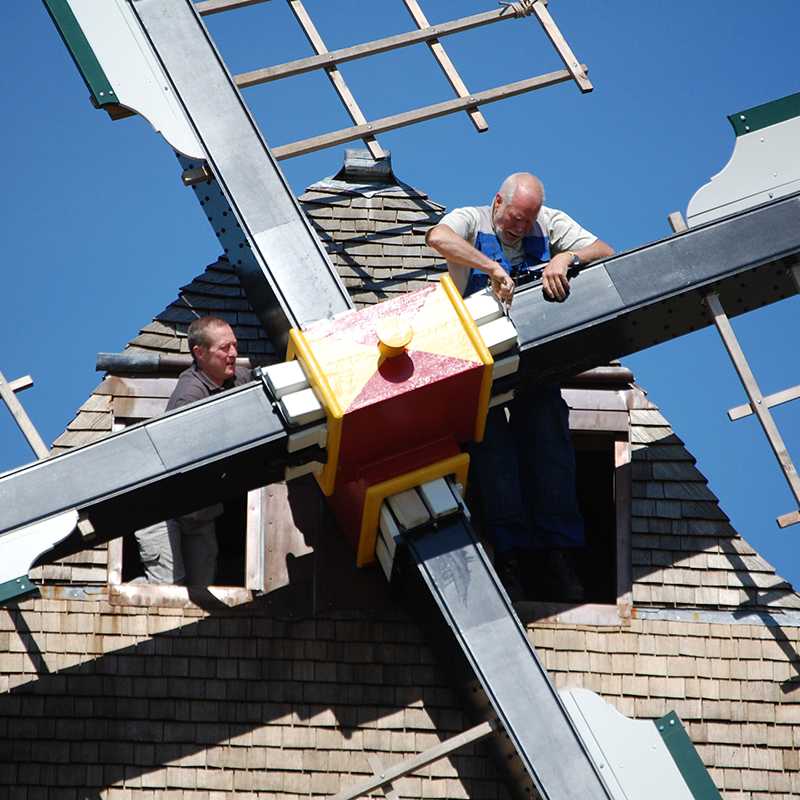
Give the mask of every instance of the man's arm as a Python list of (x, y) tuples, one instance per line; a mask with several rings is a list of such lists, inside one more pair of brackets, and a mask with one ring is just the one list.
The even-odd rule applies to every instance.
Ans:
[(588, 264), (594, 261), (612, 256), (614, 252), (612, 247), (600, 239), (596, 240), (584, 247), (559, 253), (553, 256), (544, 269), (542, 277), (543, 290), (547, 297), (560, 301), (565, 299), (569, 290), (569, 280), (567, 276), (567, 271), (572, 261), (573, 256), (577, 255), (583, 265)]
[(502, 301), (510, 303), (513, 296), (514, 284), (512, 279), (499, 263), (490, 259), (466, 241), (447, 225), (440, 222), (426, 232), (426, 243), (448, 261), (448, 269), (457, 286), (463, 283), (463, 275), (454, 274), (453, 266), (479, 270), (488, 274), (493, 291)]

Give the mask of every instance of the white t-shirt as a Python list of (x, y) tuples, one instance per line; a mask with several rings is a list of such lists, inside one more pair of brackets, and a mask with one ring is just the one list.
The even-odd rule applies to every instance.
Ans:
[[(550, 246), (551, 254), (582, 249), (597, 240), (596, 236), (581, 226), (565, 213), (557, 209), (543, 206), (530, 232), (525, 235), (545, 238)], [(456, 208), (446, 214), (440, 221), (452, 229), (459, 236), (474, 246), (479, 233), (494, 234), (490, 206)], [(459, 290), (463, 293), (466, 288), (471, 269), (465, 266), (448, 263), (448, 268)], [(520, 263), (523, 259), (522, 239), (517, 245), (510, 246), (501, 241), (505, 258), (512, 267)]]

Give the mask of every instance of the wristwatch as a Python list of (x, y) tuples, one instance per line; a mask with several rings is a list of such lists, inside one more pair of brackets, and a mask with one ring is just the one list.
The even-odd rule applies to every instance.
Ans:
[(581, 258), (575, 253), (571, 253), (572, 257), (568, 268), (578, 268), (582, 266)]

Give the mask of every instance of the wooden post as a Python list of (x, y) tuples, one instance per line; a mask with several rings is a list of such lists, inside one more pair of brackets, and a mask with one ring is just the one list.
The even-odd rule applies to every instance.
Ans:
[(17, 398), (15, 392), (24, 390), (34, 384), (30, 376), (25, 376), (9, 383), (0, 371), (0, 396), (5, 403), (14, 418), (37, 458), (42, 459), (48, 456), (49, 450)]

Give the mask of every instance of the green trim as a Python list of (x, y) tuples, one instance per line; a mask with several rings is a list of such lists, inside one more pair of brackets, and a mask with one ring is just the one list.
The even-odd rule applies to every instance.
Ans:
[(728, 116), (737, 137), (753, 132), (796, 117), (800, 116), (800, 92)]
[(663, 717), (653, 721), (693, 797), (697, 800), (722, 800), (719, 792), (712, 780), (684, 728), (678, 716), (673, 711)]
[(98, 107), (118, 103), (116, 94), (72, 11), (68, 0), (43, 0), (50, 15), (86, 84), (91, 94), (94, 105)]
[(28, 578), (26, 574), (17, 578), (0, 584), (0, 603), (7, 601), (36, 590), (37, 588)]

